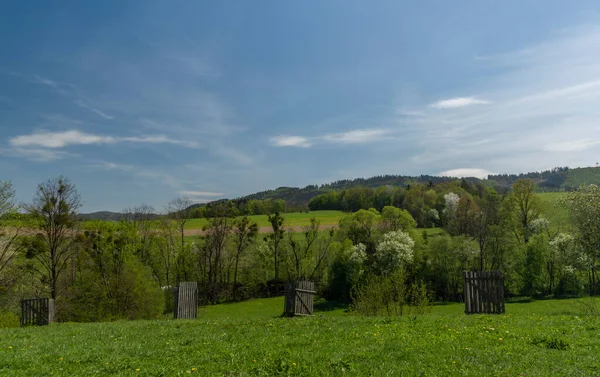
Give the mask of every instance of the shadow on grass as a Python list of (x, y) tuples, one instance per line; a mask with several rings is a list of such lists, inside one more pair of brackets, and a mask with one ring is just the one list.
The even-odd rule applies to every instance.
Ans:
[(335, 301), (328, 301), (321, 299), (322, 300), (317, 300), (313, 305), (314, 311), (317, 312), (323, 312), (337, 310), (343, 310), (347, 312), (349, 308), (348, 304)]

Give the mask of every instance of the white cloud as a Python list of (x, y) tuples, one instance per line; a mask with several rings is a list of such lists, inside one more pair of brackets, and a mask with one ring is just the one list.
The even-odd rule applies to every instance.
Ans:
[(390, 134), (390, 130), (380, 129), (358, 129), (336, 134), (329, 134), (324, 136), (323, 139), (328, 142), (349, 144), (366, 143), (370, 142), (384, 138)]
[(582, 139), (583, 140), (564, 141), (552, 143), (548, 144), (543, 147), (543, 150), (553, 152), (569, 152), (582, 151), (588, 149), (592, 147), (600, 144), (600, 140)]
[(37, 146), (47, 148), (61, 148), (68, 145), (87, 144), (100, 144), (113, 143), (115, 142), (115, 138), (108, 136), (102, 136), (84, 133), (74, 130), (59, 132), (52, 132), (42, 131), (27, 135), (23, 135), (14, 137), (9, 140), (11, 145), (19, 147)]
[(27, 135), (21, 135), (9, 139), (10, 144), (15, 147), (31, 147), (56, 148), (62, 148), (71, 145), (86, 145), (113, 144), (122, 142), (141, 143), (155, 143), (179, 144), (191, 147), (198, 146), (193, 142), (188, 142), (171, 139), (163, 135), (156, 135), (136, 137), (121, 137), (97, 135), (73, 130), (59, 132), (40, 131)]
[(196, 197), (200, 196), (200, 197), (204, 196), (211, 197), (216, 197), (223, 196), (226, 194), (219, 192), (215, 192), (195, 191), (180, 191), (180, 194), (184, 196), (192, 196)]
[(276, 136), (271, 138), (270, 140), (273, 145), (284, 147), (299, 147), (306, 148), (312, 146), (312, 144), (308, 138), (300, 136), (289, 136), (282, 135)]
[(41, 162), (49, 162), (61, 159), (67, 157), (76, 156), (76, 155), (66, 152), (54, 150), (33, 148), (35, 149), (11, 148), (0, 148), (0, 155), (11, 157), (18, 157), (27, 159), (32, 161)]
[(430, 105), (432, 107), (439, 109), (444, 109), (457, 108), (474, 105), (481, 104), (489, 104), (489, 101), (477, 99), (473, 97), (458, 97), (445, 100), (441, 100)]
[(473, 177), (483, 179), (487, 178), (488, 174), (493, 174), (484, 169), (476, 168), (460, 168), (444, 171), (439, 173), (440, 176), (455, 177), (463, 178), (464, 177)]

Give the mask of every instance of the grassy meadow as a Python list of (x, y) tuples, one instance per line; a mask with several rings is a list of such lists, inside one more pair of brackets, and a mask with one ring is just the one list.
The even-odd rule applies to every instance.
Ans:
[(568, 212), (566, 208), (560, 204), (560, 199), (566, 195), (566, 192), (545, 192), (541, 193), (537, 193), (543, 206), (543, 216), (549, 220), (553, 226), (559, 226), (562, 228), (569, 226), (569, 219)]
[[(387, 319), (361, 317), (347, 313), (344, 309), (318, 302), (316, 316), (308, 318), (279, 318), (283, 303), (282, 297), (201, 308), (198, 320), (164, 320), (82, 324), (68, 323), (39, 327), (0, 329), (0, 376), (81, 376), (86, 375), (109, 376), (185, 376), (191, 374), (206, 376), (457, 376), (600, 376), (600, 316), (586, 316), (584, 299), (538, 301), (527, 303), (507, 303), (505, 315), (465, 315), (461, 304), (436, 305), (430, 314)], [(593, 304), (600, 307), (600, 299)]]
[[(320, 221), (321, 225), (336, 225), (344, 214), (342, 211), (332, 211), (317, 211), (305, 212), (283, 213), (282, 216), (284, 217), (286, 226), (308, 226), (311, 218), (314, 217)], [(198, 219), (192, 219), (186, 224), (185, 229), (200, 229), (207, 224), (207, 219), (203, 218)], [(250, 220), (257, 223), (259, 227), (269, 227), (270, 225), (267, 215), (251, 215), (253, 216), (248, 216)]]

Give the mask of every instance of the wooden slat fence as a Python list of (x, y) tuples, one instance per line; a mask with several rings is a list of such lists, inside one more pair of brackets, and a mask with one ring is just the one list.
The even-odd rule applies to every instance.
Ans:
[(465, 314), (499, 314), (505, 312), (504, 290), (503, 281), (503, 274), (499, 271), (481, 271), (477, 272), (469, 271), (463, 271), (464, 285)]
[(197, 318), (198, 300), (198, 291), (197, 282), (181, 282), (178, 287), (174, 289), (174, 319), (193, 319)]
[(21, 299), (21, 326), (32, 325), (47, 325), (55, 321), (55, 307), (53, 299), (45, 298), (39, 298), (37, 299)]
[(297, 282), (292, 282), (286, 283), (286, 292), (284, 304), (284, 316), (309, 316), (313, 315), (314, 294), (316, 294), (313, 281), (299, 281)]

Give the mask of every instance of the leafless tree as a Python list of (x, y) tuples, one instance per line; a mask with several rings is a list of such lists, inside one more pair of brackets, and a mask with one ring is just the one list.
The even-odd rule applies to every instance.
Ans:
[(157, 226), (155, 209), (151, 206), (143, 204), (141, 205), (123, 210), (124, 221), (132, 226), (138, 234), (140, 238), (140, 244), (137, 251), (141, 259), (145, 263), (149, 263), (151, 241), (152, 239), (152, 235)]
[(28, 255), (40, 262), (42, 269), (36, 269), (48, 282), (52, 299), (56, 299), (58, 292), (58, 280), (61, 273), (65, 268), (74, 250), (73, 246), (76, 239), (72, 234), (76, 223), (76, 212), (81, 206), (80, 196), (74, 184), (65, 177), (61, 176), (39, 184), (32, 203), (25, 206), (26, 211), (31, 215), (40, 231), (33, 242), (29, 245)]
[(11, 182), (0, 182), (0, 282), (2, 277), (2, 272), (14, 259), (18, 253), (21, 245), (17, 242), (19, 235), (20, 237), (22, 227), (18, 224), (12, 223), (10, 228), (6, 227), (2, 223), (5, 216), (13, 212), (16, 208), (14, 201), (15, 192), (12, 186)]
[(185, 246), (185, 242), (184, 235), (185, 224), (191, 219), (191, 211), (190, 207), (194, 204), (193, 203), (192, 199), (179, 197), (172, 200), (167, 204), (166, 209), (167, 214), (169, 218), (175, 222), (176, 226), (180, 233), (181, 239), (181, 244), (182, 250)]

